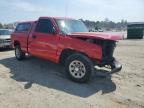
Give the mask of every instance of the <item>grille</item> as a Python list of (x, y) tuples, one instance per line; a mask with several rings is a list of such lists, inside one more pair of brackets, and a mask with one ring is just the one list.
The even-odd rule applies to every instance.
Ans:
[(11, 42), (11, 39), (0, 39), (0, 43)]
[(5, 39), (5, 42), (11, 42), (11, 39)]

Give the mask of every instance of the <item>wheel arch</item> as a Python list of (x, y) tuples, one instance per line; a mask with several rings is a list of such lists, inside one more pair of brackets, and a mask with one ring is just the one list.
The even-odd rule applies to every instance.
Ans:
[(75, 53), (79, 53), (84, 55), (88, 57), (89, 59), (89, 56), (88, 55), (84, 53), (73, 49), (67, 48), (68, 49), (63, 49), (61, 52), (59, 59), (59, 63), (63, 65), (64, 65), (66, 59), (71, 55)]

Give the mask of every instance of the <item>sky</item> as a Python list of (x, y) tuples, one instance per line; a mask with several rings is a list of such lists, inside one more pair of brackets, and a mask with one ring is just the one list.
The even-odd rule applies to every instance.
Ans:
[(36, 20), (41, 16), (52, 16), (71, 17), (76, 19), (80, 19), (81, 18), (85, 20), (101, 21), (107, 18), (110, 20), (117, 22), (121, 21), (123, 19), (127, 20), (129, 22), (144, 22), (144, 0), (0, 0), (0, 22), (5, 23), (10, 23), (19, 21)]

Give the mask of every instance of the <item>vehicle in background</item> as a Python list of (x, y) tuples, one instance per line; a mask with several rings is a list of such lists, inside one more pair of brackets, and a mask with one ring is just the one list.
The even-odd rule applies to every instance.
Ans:
[(122, 66), (113, 56), (114, 50), (116, 46), (116, 42), (121, 39), (122, 39), (122, 36), (118, 35), (100, 33), (88, 32), (88, 30), (84, 24), (84, 23), (78, 20), (68, 18), (46, 17), (42, 17), (35, 21), (23, 22), (18, 24), (14, 32), (11, 37), (13, 46), (15, 49), (15, 55), (18, 60), (22, 60), (25, 58), (25, 54), (27, 53), (33, 56), (34, 56), (46, 59), (56, 63), (62, 64), (66, 67), (65, 68), (66, 73), (71, 80), (79, 82), (85, 82), (89, 80), (94, 70), (95, 65), (100, 67), (104, 67), (110, 69), (112, 74), (113, 73), (118, 72), (121, 70)]
[(12, 47), (11, 36), (11, 32), (12, 34), (13, 30), (7, 29), (0, 29), (0, 48), (3, 48), (10, 47), (8, 48)]
[(95, 29), (91, 29), (88, 31), (93, 32), (103, 32), (103, 30), (101, 28), (95, 27)]

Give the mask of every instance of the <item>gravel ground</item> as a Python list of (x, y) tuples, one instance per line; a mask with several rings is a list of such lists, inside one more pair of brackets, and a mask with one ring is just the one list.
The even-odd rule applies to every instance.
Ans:
[(113, 75), (94, 74), (94, 75), (91, 81), (85, 84), (79, 84), (68, 80), (65, 76), (63, 67), (45, 60), (39, 59), (34, 57), (28, 58), (26, 60), (19, 62), (14, 58), (14, 50), (7, 50), (1, 49), (0, 52), (0, 108), (60, 108), (144, 108), (144, 40), (124, 40), (119, 42), (118, 46), (115, 53), (116, 58), (123, 64), (123, 68), (121, 72)]

